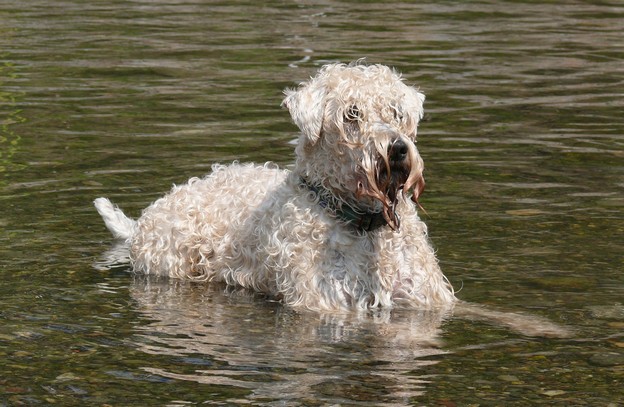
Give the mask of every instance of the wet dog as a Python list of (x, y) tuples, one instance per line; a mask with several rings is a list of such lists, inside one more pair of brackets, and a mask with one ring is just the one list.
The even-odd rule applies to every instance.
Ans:
[(423, 113), (424, 95), (413, 87), (406, 85), (395, 71), (384, 65), (334, 64), (323, 66), (316, 76), (294, 89), (286, 89), (283, 103), (301, 131), (295, 151), (296, 161), (293, 171), (282, 170), (271, 164), (249, 164), (215, 165), (211, 174), (203, 178), (193, 178), (150, 205), (136, 221), (127, 217), (106, 198), (96, 198), (95, 206), (114, 236), (128, 241), (133, 268), (138, 272), (201, 281), (215, 281), (248, 288), (267, 294), (291, 306), (319, 310), (388, 308), (399, 304), (422, 308), (450, 307), (456, 301), (452, 287), (442, 273), (427, 235), (427, 228), (418, 215), (418, 199), (424, 188), (423, 163), (416, 147), (417, 128)]

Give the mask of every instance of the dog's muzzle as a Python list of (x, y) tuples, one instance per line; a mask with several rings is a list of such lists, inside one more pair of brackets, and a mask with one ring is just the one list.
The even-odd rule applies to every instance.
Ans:
[(366, 178), (359, 183), (357, 192), (358, 196), (368, 196), (380, 202), (383, 207), (381, 213), (389, 226), (394, 230), (398, 230), (400, 226), (400, 220), (397, 210), (400, 196), (406, 196), (411, 193), (413, 202), (417, 203), (418, 197), (424, 186), (424, 180), (422, 176), (422, 163), (415, 147), (403, 136), (385, 131), (386, 142), (376, 146), (376, 150), (368, 161), (373, 164), (365, 174)]
[(404, 166), (405, 162), (408, 158), (409, 149), (406, 143), (402, 139), (398, 138), (388, 146), (388, 154), (389, 160), (391, 167), (400, 167)]

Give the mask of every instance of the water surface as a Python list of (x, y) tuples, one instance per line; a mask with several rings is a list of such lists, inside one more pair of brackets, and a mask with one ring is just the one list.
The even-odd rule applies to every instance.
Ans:
[[(216, 404), (289, 405), (620, 405), (623, 399), (624, 347), (623, 243), (624, 233), (624, 6), (615, 1), (534, 2), (530, 0), (465, 2), (319, 2), (90, 1), (5, 1), (0, 8), (0, 353), (0, 403), (7, 405), (183, 405)], [(152, 281), (131, 275), (126, 266), (111, 266), (107, 257), (115, 247), (90, 202), (98, 196), (109, 196), (133, 216), (176, 183), (207, 172), (214, 162), (245, 161), (291, 163), (296, 129), (280, 106), (282, 90), (310, 77), (324, 63), (362, 58), (395, 66), (428, 96), (418, 146), (426, 164), (425, 218), (444, 270), (462, 298), (490, 309), (542, 318), (570, 328), (575, 333), (571, 338), (542, 337), (492, 321), (406, 310), (356, 317), (297, 313), (252, 293), (170, 281)]]

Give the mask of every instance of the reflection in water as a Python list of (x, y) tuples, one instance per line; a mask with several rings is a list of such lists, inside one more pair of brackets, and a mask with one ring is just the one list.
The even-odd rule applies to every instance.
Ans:
[[(358, 313), (323, 314), (294, 311), (251, 291), (229, 287), (139, 275), (135, 275), (129, 290), (138, 311), (147, 322), (136, 327), (133, 342), (138, 349), (151, 355), (168, 359), (156, 366), (145, 366), (141, 369), (153, 377), (179, 380), (248, 391), (247, 399), (312, 400), (381, 400), (390, 404), (424, 394), (428, 380), (419, 370), (440, 360), (434, 356), (446, 354), (440, 337), (444, 320), (455, 317), (506, 327), (526, 336), (569, 337), (570, 331), (540, 317), (498, 311), (463, 302), (458, 304), (451, 315), (451, 310), (424, 311), (400, 309)], [(128, 252), (126, 245), (118, 244), (105, 253), (94, 266), (103, 271), (127, 266)], [(474, 343), (465, 349), (482, 344)]]
[(280, 400), (331, 397), (366, 397), (373, 388), (376, 394), (382, 389), (386, 401), (412, 397), (423, 391), (424, 382), (413, 374), (421, 367), (436, 363), (429, 357), (445, 353), (439, 347), (438, 334), (446, 313), (430, 311), (379, 312), (369, 315), (353, 315), (298, 313), (245, 291), (228, 289), (179, 281), (151, 279), (137, 275), (131, 287), (131, 294), (140, 312), (150, 322), (137, 328), (136, 343), (147, 354), (172, 357), (167, 367), (145, 368), (148, 373), (169, 378), (208, 384), (230, 386), (251, 390), (253, 399), (279, 396)]

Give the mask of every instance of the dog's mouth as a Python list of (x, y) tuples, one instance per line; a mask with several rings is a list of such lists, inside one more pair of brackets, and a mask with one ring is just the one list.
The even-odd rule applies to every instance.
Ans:
[[(425, 183), (422, 174), (422, 162), (415, 148), (405, 143), (400, 138), (390, 143), (386, 149), (378, 147), (374, 158), (368, 161), (374, 171), (364, 170), (365, 176), (358, 181), (357, 186), (356, 196), (373, 198), (381, 203), (381, 213), (388, 224), (395, 231), (400, 228), (400, 219), (397, 213), (397, 205), (401, 196), (406, 197), (411, 195), (411, 200), (420, 207), (418, 199), (424, 189)], [(369, 166), (364, 164), (364, 168)]]

